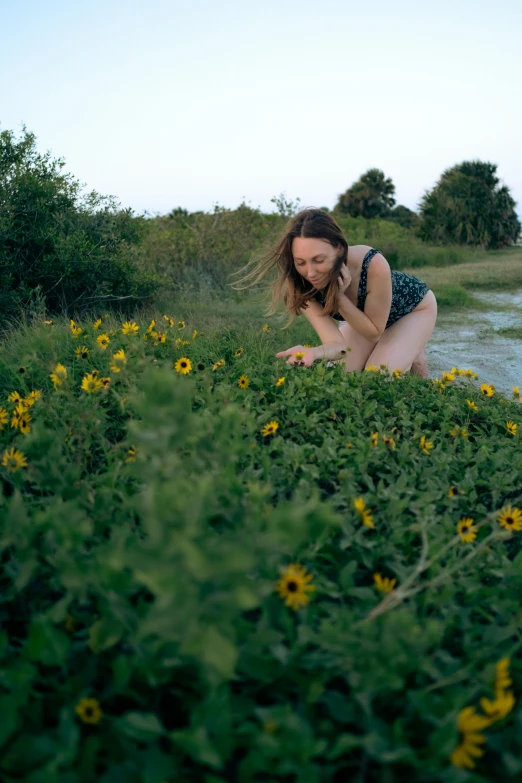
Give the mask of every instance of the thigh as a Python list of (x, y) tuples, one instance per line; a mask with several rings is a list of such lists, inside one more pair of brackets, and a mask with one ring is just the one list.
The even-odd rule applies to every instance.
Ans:
[(413, 362), (429, 340), (434, 330), (437, 314), (437, 303), (433, 292), (429, 291), (419, 305), (410, 313), (402, 317), (386, 329), (368, 358), (367, 364), (379, 366), (384, 363), (391, 370), (400, 369), (404, 372), (409, 371)]
[(351, 349), (343, 360), (346, 371), (363, 371), (368, 358), (375, 348), (376, 343), (368, 340), (355, 330), (346, 322), (340, 322), (339, 330)]

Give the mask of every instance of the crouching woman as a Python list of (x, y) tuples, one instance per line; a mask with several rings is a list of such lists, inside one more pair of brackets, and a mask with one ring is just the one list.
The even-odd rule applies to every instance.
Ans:
[(424, 282), (411, 275), (391, 269), (382, 253), (368, 245), (349, 246), (340, 227), (328, 213), (321, 209), (306, 208), (290, 219), (276, 247), (257, 262), (252, 270), (232, 287), (237, 288), (249, 280), (247, 287), (256, 283), (274, 267), (278, 273), (271, 287), (271, 302), (267, 315), (275, 314), (281, 297), (290, 316), (289, 326), (297, 315), (303, 313), (318, 335), (321, 345), (311, 348), (298, 345), (276, 353), (277, 358), (287, 357), (287, 364), (299, 364), (309, 368), (317, 358), (343, 362), (347, 371), (361, 371), (368, 367), (385, 365), (389, 370), (410, 371), (424, 378), (428, 377), (425, 347), (433, 332), (437, 316), (437, 302), (433, 293)]

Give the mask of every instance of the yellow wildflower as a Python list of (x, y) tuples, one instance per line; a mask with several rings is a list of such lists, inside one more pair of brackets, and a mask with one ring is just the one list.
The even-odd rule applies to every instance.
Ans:
[(22, 403), (17, 403), (11, 422), (11, 427), (20, 429), (23, 434), (27, 434), (31, 431), (30, 422), (32, 417), (27, 411), (25, 407)]
[(315, 591), (316, 587), (308, 583), (314, 578), (311, 574), (307, 574), (303, 566), (297, 563), (289, 565), (286, 569), (280, 567), (281, 578), (277, 584), (276, 589), (280, 596), (285, 599), (285, 604), (296, 611), (309, 603), (310, 598), (307, 593)]
[(275, 433), (279, 427), (279, 423), (275, 419), (264, 425), (260, 431), (263, 436), (268, 436)]
[(19, 468), (27, 466), (27, 459), (24, 453), (13, 447), (11, 449), (5, 450), (3, 456), (1, 464), (10, 472), (16, 472)]
[(510, 691), (498, 690), (494, 699), (490, 700), (486, 698), (481, 698), (480, 703), (483, 710), (493, 722), (500, 720), (506, 716), (513, 708), (515, 704), (515, 699), (513, 693)]
[(463, 437), (468, 437), (468, 432), (466, 428), (459, 427), (457, 424), (456, 426), (449, 430), (449, 433), (455, 438), (460, 436)]
[(493, 396), (493, 395), (495, 391), (495, 387), (493, 385), (484, 383), (480, 386), (480, 390), (484, 395), (489, 397)]
[(433, 443), (429, 441), (426, 441), (426, 436), (422, 435), (420, 439), (420, 445), (423, 452), (423, 453), (427, 454), (431, 453), (428, 451), (433, 448)]
[(84, 698), (76, 705), (75, 710), (82, 721), (89, 724), (98, 724), (103, 715), (103, 713), (97, 700), (92, 698)]
[(81, 388), (85, 391), (89, 393), (94, 393), (98, 391), (103, 388), (103, 384), (99, 378), (97, 377), (98, 373), (97, 371), (93, 371), (92, 373), (86, 374), (82, 380), (81, 384)]
[(110, 365), (111, 371), (116, 373), (121, 371), (123, 365), (127, 364), (127, 359), (124, 351), (125, 350), (121, 349), (113, 354), (113, 360)]
[(132, 462), (136, 461), (136, 455), (138, 451), (137, 447), (133, 445), (132, 444), (128, 450), (128, 455), (125, 461), (126, 462)]
[(458, 721), (458, 727), (462, 735), (461, 742), (458, 747), (454, 750), (450, 757), (452, 764), (462, 768), (466, 767), (471, 769), (476, 765), (472, 758), (482, 757), (484, 750), (478, 746), (486, 742), (486, 738), (477, 731), (490, 725), (491, 721), (487, 718), (475, 714), (475, 707), (469, 706), (460, 711)]
[(85, 359), (88, 357), (89, 350), (88, 347), (84, 346), (80, 346), (75, 349), (75, 354), (78, 358)]
[(379, 591), (384, 592), (391, 592), (393, 589), (397, 581), (395, 578), (391, 579), (387, 577), (383, 579), (380, 573), (374, 573), (373, 576), (375, 586)]
[(104, 350), (106, 349), (110, 341), (108, 334), (104, 333), (95, 338), (99, 346)]
[(512, 685), (512, 681), (509, 674), (508, 670), (509, 664), (509, 658), (505, 657), (498, 661), (496, 668), (496, 672), (495, 691), (504, 690), (508, 688)]
[(513, 508), (509, 505), (505, 507), (502, 507), (497, 516), (497, 520), (501, 526), (502, 526), (507, 530), (514, 531), (518, 531), (522, 530), (522, 511), (516, 507)]
[(166, 342), (166, 333), (162, 332), (156, 332), (154, 336), (155, 343), (154, 344), (156, 345), (161, 344)]
[(476, 537), (477, 531), (478, 533), (478, 528), (473, 524), (474, 520), (468, 517), (463, 517), (457, 524), (457, 531), (462, 541), (468, 543), (472, 542)]
[(65, 367), (61, 363), (57, 363), (53, 372), (49, 376), (53, 382), (55, 389), (64, 382), (67, 376), (67, 371)]
[(73, 335), (73, 336), (77, 337), (78, 336), (82, 333), (82, 329), (81, 328), (76, 326), (75, 322), (71, 318), (70, 323), (70, 328)]
[(372, 516), (370, 510), (366, 508), (365, 502), (362, 497), (359, 497), (354, 500), (354, 506), (361, 515), (361, 517), (363, 524), (369, 527), (373, 528), (375, 527)]
[(192, 369), (192, 365), (190, 359), (186, 357), (182, 357), (176, 361), (174, 366), (177, 372), (184, 374), (190, 373)]

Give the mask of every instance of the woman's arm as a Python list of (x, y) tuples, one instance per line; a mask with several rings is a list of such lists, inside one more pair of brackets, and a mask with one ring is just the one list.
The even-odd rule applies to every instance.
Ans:
[(315, 347), (307, 348), (301, 345), (296, 345), (289, 349), (277, 353), (275, 358), (283, 358), (287, 357), (287, 364), (310, 367), (315, 360), (324, 358), (333, 359), (340, 359), (351, 349), (343, 342), (331, 342)]
[[(342, 358), (351, 348), (347, 346), (346, 340), (340, 330), (337, 322), (329, 316), (323, 316), (324, 307), (316, 301), (310, 299), (303, 309), (303, 313), (316, 332), (322, 344), (308, 349), (303, 346), (295, 346), (285, 351), (278, 352), (275, 357), (280, 358), (288, 357), (287, 364), (297, 364), (310, 367), (315, 360), (326, 359), (336, 360)], [(297, 352), (304, 353), (303, 359), (296, 359), (294, 355)]]
[(338, 307), (340, 313), (348, 324), (356, 331), (369, 341), (376, 342), (380, 339), (381, 335), (374, 323), (364, 312), (360, 310), (345, 296), (340, 296)]
[(313, 348), (316, 359), (327, 359), (332, 360), (341, 359), (351, 348), (344, 342), (330, 342)]
[(339, 311), (350, 326), (368, 340), (377, 343), (385, 330), (392, 303), (392, 287), (391, 270), (387, 261), (381, 253), (377, 253), (369, 264), (367, 276), (367, 293), (363, 312), (356, 307), (345, 295), (346, 283), (342, 283), (339, 298)]

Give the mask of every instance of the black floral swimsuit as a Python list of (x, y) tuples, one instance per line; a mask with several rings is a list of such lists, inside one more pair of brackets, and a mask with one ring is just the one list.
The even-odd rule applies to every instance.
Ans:
[[(400, 271), (391, 270), (392, 292), (392, 301), (386, 329), (405, 315), (413, 311), (430, 289), (425, 283), (416, 277)], [(374, 255), (380, 252), (372, 247), (365, 256), (363, 260), (358, 291), (357, 308), (363, 312), (367, 293), (367, 274), (369, 264)], [(344, 321), (343, 315), (336, 313), (331, 316), (336, 320)], [(321, 291), (316, 298), (320, 303), (325, 304)]]

